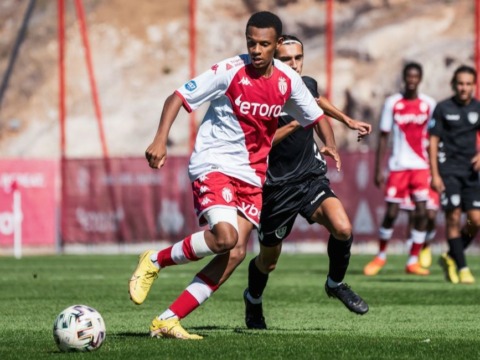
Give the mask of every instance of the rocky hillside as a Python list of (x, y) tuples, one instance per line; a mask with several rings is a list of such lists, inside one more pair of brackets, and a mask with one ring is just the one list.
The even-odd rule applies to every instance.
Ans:
[[(449, 81), (454, 68), (462, 63), (473, 64), (474, 2), (469, 0), (336, 0), (335, 5), (335, 50), (333, 102), (353, 116), (376, 124), (384, 97), (399, 89), (401, 68), (406, 61), (415, 60), (423, 63), (425, 75), (421, 90), (439, 100), (450, 94)], [(141, 156), (155, 133), (164, 98), (189, 78), (188, 0), (137, 1), (121, 0), (84, 0), (94, 64), (110, 153), (115, 156)], [(31, 21), (0, 110), (0, 157), (57, 157), (59, 153), (57, 42), (57, 1), (37, 0)], [(297, 35), (304, 40), (306, 56), (304, 73), (317, 78), (320, 85), (325, 83), (325, 55), (324, 50), (325, 0), (197, 0), (198, 43), (197, 71), (207, 70), (216, 61), (245, 51), (244, 33), (246, 21), (253, 10), (270, 10), (276, 12), (284, 22), (285, 32)], [(101, 152), (84, 59), (84, 52), (72, 0), (67, 0), (67, 147), (68, 155), (73, 157), (100, 156)], [(0, 75), (4, 73), (28, 0), (3, 0), (0, 4)], [(188, 114), (182, 112), (172, 131), (172, 153), (186, 153), (188, 149)], [(339, 146), (358, 149), (354, 134), (346, 132), (341, 125), (335, 125)], [(373, 135), (363, 146), (374, 145), (376, 141)], [(203, 109), (196, 116), (200, 120)]]

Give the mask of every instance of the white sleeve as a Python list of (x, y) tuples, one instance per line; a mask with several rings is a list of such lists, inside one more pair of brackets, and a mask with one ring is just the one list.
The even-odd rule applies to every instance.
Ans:
[(209, 102), (218, 98), (225, 94), (232, 79), (235, 74), (244, 63), (245, 58), (242, 56), (238, 56), (233, 58), (227, 59), (214, 65), (207, 71), (199, 75), (176, 90), (176, 92), (182, 99), (186, 110), (190, 112), (195, 110), (203, 104)]
[(296, 76), (291, 77), (292, 90), (291, 95), (283, 107), (283, 111), (287, 113), (299, 122), (304, 127), (311, 125), (317, 121), (324, 114), (322, 109), (318, 105), (310, 92), (299, 75), (295, 73)]
[(393, 125), (394, 120), (393, 119), (393, 109), (398, 97), (399, 96), (395, 95), (387, 98), (385, 102), (383, 107), (379, 124), (379, 128), (381, 132), (385, 132), (387, 133), (391, 132)]

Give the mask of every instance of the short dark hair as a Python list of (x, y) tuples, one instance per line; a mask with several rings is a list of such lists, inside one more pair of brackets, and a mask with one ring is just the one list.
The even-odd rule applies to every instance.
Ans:
[(253, 14), (248, 21), (246, 27), (246, 32), (249, 26), (260, 28), (274, 28), (278, 39), (282, 33), (282, 29), (283, 27), (282, 22), (278, 16), (270, 12), (266, 11), (262, 11)]
[(403, 71), (403, 79), (405, 79), (408, 71), (411, 69), (416, 69), (419, 73), (421, 79), (423, 75), (423, 70), (422, 65), (416, 62), (409, 62), (404, 66)]
[(473, 67), (465, 65), (460, 65), (455, 71), (452, 78), (451, 83), (452, 86), (454, 86), (456, 82), (457, 75), (461, 73), (468, 73), (474, 76), (474, 82), (476, 82), (477, 77), (477, 73), (475, 69)]

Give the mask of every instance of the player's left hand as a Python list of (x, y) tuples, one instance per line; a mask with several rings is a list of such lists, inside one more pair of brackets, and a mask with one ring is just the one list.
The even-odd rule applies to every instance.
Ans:
[(320, 153), (325, 156), (329, 156), (329, 157), (333, 158), (336, 164), (337, 171), (340, 171), (341, 169), (341, 160), (339, 155), (336, 149), (332, 147), (328, 146), (324, 146), (320, 149)]
[(352, 119), (348, 122), (348, 127), (353, 130), (357, 130), (358, 132), (357, 141), (361, 141), (364, 137), (371, 133), (372, 129), (372, 125), (365, 122)]
[(471, 161), (474, 171), (480, 171), (480, 152), (473, 157)]

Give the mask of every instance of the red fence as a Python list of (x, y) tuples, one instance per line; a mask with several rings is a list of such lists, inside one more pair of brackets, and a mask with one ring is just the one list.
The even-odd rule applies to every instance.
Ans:
[[(184, 157), (170, 157), (162, 170), (151, 170), (143, 158), (92, 159), (69, 159), (64, 162), (65, 180), (62, 207), (60, 211), (57, 193), (57, 161), (38, 161), (0, 160), (0, 247), (12, 247), (14, 222), (12, 184), (16, 180), (21, 197), (23, 218), (21, 224), (23, 244), (29, 246), (54, 245), (58, 228), (56, 215), (61, 214), (61, 238), (64, 244), (136, 243), (157, 240), (176, 241), (197, 230), (197, 220), (193, 211), (191, 188), (187, 173), (188, 158)], [(342, 172), (336, 172), (332, 163), (329, 175), (332, 187), (344, 205), (353, 225), (356, 242), (376, 240), (378, 227), (384, 212), (383, 194), (373, 184), (373, 153), (342, 153)], [(326, 240), (328, 236), (324, 228), (318, 225), (309, 225), (304, 219), (299, 217), (287, 242), (317, 239)], [(398, 219), (394, 237), (405, 238), (406, 215)], [(439, 230), (443, 230), (443, 224), (439, 224)]]

